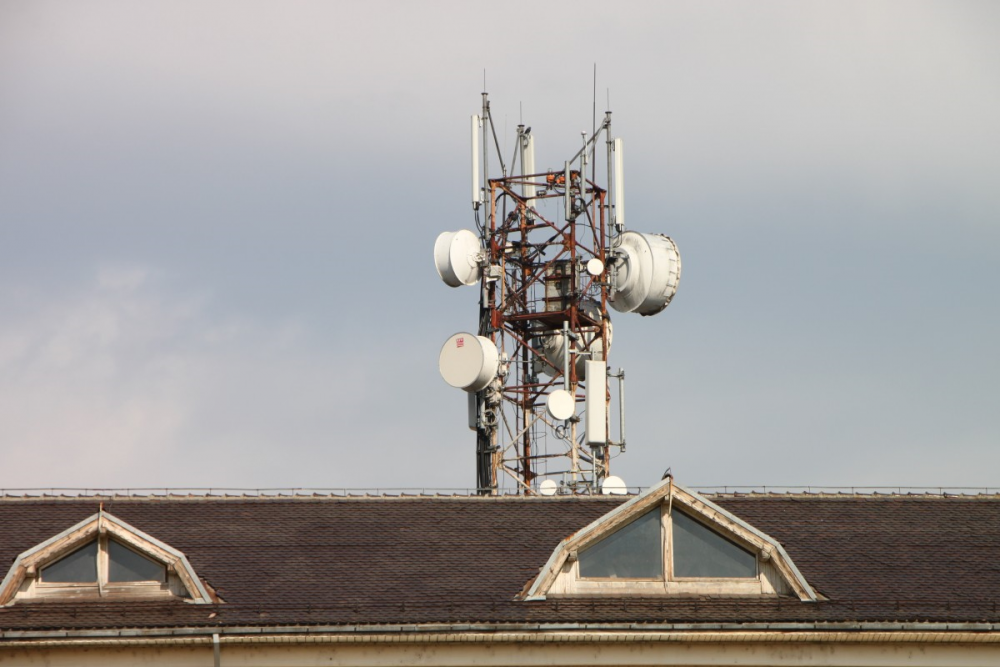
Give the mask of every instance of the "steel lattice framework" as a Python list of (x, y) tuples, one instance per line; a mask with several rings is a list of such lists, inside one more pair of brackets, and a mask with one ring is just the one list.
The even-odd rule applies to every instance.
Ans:
[[(472, 120), (481, 129), (482, 173), (479, 201), (474, 203), (482, 250), (478, 335), (492, 339), (500, 352), (501, 371), (490, 386), (475, 394), (474, 414), (477, 437), (477, 487), (484, 495), (508, 488), (520, 493), (535, 493), (541, 480), (554, 477), (566, 492), (592, 492), (609, 473), (612, 448), (624, 449), (624, 433), (617, 443), (609, 438), (609, 408), (611, 396), (607, 388), (606, 365), (612, 334), (607, 307), (615, 268), (613, 246), (617, 231), (609, 189), (595, 182), (597, 149), (601, 136), (605, 140), (610, 181), (615, 148), (609, 111), (590, 137), (581, 136), (581, 150), (558, 171), (533, 172), (533, 144), (529, 129), (518, 126), (517, 147), (509, 175), (501, 160), (502, 177), (488, 178), (490, 143), (497, 145), (488, 98), (484, 92), (482, 116)], [(567, 391), (576, 405), (573, 417), (559, 422), (546, 409), (547, 398), (557, 390)], [(603, 415), (603, 430), (588, 419), (591, 433), (584, 433), (579, 415), (584, 403), (597, 415)], [(584, 360), (603, 363), (600, 375), (588, 388)], [(623, 380), (624, 372), (612, 376)]]

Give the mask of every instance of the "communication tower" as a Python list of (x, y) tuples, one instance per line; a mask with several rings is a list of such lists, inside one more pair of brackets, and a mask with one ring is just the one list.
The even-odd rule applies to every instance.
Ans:
[[(457, 332), (445, 342), (439, 357), (439, 370), (447, 383), (468, 393), (468, 425), (476, 434), (477, 490), (482, 495), (507, 490), (525, 494), (586, 493), (624, 493), (623, 480), (610, 475), (612, 455), (625, 450), (624, 369), (609, 373), (608, 356), (614, 339), (609, 310), (652, 315), (664, 310), (676, 292), (682, 268), (677, 246), (669, 237), (626, 230), (622, 139), (612, 137), (610, 110), (590, 135), (581, 132), (581, 148), (557, 170), (535, 170), (535, 142), (529, 126), (518, 125), (515, 149), (509, 165), (504, 162), (486, 93), (482, 94), (482, 112), (471, 117), (471, 197), (476, 229), (442, 233), (435, 242), (434, 261), (441, 279), (451, 287), (479, 286), (479, 314), (476, 332)], [(611, 434), (612, 378), (618, 405), (616, 437)]]

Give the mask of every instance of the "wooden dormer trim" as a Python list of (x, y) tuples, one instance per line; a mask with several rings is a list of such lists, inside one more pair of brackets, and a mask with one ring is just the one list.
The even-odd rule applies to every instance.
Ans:
[(37, 577), (43, 567), (58, 560), (96, 539), (107, 536), (164, 565), (170, 577), (174, 577), (190, 602), (197, 604), (213, 603), (212, 599), (206, 587), (194, 571), (184, 554), (105, 511), (101, 508), (99, 512), (19, 555), (0, 584), (0, 606), (10, 606), (31, 587), (31, 579)]
[[(556, 583), (573, 573), (577, 554), (643, 514), (665, 504), (669, 507), (676, 505), (693, 515), (722, 535), (729, 537), (756, 552), (759, 561), (766, 562), (777, 574), (790, 591), (802, 601), (816, 601), (819, 597), (801, 574), (780, 543), (704, 497), (674, 482), (670, 476), (659, 483), (563, 540), (555, 549), (537, 577), (526, 587), (522, 600), (544, 600)], [(624, 582), (613, 582), (606, 585), (601, 593), (590, 590), (590, 594), (613, 594), (628, 591)], [(667, 590), (664, 585), (660, 594)]]

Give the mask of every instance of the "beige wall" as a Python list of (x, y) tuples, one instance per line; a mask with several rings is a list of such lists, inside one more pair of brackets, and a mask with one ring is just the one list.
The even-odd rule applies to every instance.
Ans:
[[(613, 643), (562, 642), (436, 643), (311, 643), (280, 643), (284, 638), (258, 638), (259, 643), (222, 644), (220, 665), (227, 667), (379, 666), (441, 666), (492, 667), (502, 665), (525, 667), (548, 665), (730, 665), (779, 666), (807, 665), (811, 667), (861, 665), (876, 667), (891, 666), (994, 667), (1000, 664), (1000, 643), (878, 643), (776, 642), (718, 643), (702, 642), (624, 641)], [(206, 640), (188, 640), (189, 645), (136, 644), (119, 647), (93, 644), (83, 647), (61, 647), (53, 645), (28, 648), (0, 644), (0, 665), (70, 667), (214, 666), (212, 644)]]

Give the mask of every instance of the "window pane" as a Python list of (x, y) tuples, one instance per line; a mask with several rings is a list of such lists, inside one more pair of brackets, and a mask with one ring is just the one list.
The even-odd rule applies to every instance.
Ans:
[(108, 582), (165, 581), (166, 577), (165, 567), (161, 564), (145, 557), (110, 539), (108, 545), (109, 567)]
[(663, 554), (661, 531), (660, 511), (657, 509), (646, 514), (580, 553), (579, 558), (580, 577), (609, 578), (663, 578)]
[(676, 510), (672, 515), (672, 545), (674, 577), (752, 578), (757, 576), (756, 557), (751, 553), (711, 530), (699, 522)]
[(41, 580), (45, 582), (66, 583), (97, 583), (97, 542), (95, 541), (42, 569)]

